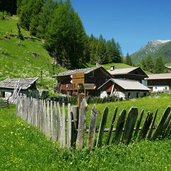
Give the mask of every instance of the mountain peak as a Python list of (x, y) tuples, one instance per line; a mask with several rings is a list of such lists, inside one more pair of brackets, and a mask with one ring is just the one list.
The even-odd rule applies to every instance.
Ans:
[(154, 40), (150, 41), (143, 47), (137, 51), (132, 54), (131, 55), (132, 59), (134, 62), (135, 63), (139, 62), (144, 58), (148, 56), (153, 56), (151, 57), (156, 58), (160, 56), (163, 57), (164, 63), (171, 62), (170, 55), (171, 57), (171, 40)]
[(154, 46), (155, 46), (167, 43), (171, 41), (171, 40), (154, 40), (147, 43), (150, 44)]

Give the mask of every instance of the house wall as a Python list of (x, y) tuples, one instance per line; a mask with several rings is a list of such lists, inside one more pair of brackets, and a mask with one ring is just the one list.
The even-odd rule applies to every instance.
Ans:
[(155, 85), (157, 86), (149, 86), (149, 87), (152, 91), (153, 92), (165, 92), (170, 90), (170, 87), (166, 85), (164, 86), (159, 86)]

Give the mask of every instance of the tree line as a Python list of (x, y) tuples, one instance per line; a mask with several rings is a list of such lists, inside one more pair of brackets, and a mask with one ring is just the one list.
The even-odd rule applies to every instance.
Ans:
[(43, 0), (17, 0), (17, 13), (20, 19), (19, 25), (30, 32), (30, 34), (44, 40), (44, 46), (48, 51), (51, 56), (55, 59), (58, 64), (69, 69), (79, 68), (84, 66), (87, 63), (95, 64), (96, 63), (103, 64), (111, 62), (122, 62), (122, 55), (120, 46), (118, 42), (113, 39), (109, 40), (105, 40), (101, 34), (98, 39), (92, 35), (90, 36), (87, 35), (81, 20), (77, 12), (75, 12), (70, 1), (70, 0), (63, 1)]
[(140, 65), (142, 68), (143, 69), (146, 71), (148, 71), (152, 73), (163, 73), (165, 70), (165, 66), (163, 60), (163, 58), (162, 57), (158, 57), (155, 59), (150, 56), (147, 56), (147, 57), (141, 60)]

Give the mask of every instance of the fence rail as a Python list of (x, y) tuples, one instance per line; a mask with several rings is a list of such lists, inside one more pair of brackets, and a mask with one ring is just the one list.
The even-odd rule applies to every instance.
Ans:
[[(61, 107), (59, 103), (52, 101), (47, 101), (38, 99), (30, 98), (22, 96), (17, 99), (17, 115), (28, 122), (36, 127), (52, 140), (58, 142), (60, 145), (60, 147), (65, 147), (72, 148), (81, 149), (85, 147), (91, 149), (95, 147), (99, 147), (103, 145), (123, 143), (128, 144), (132, 141), (139, 141), (144, 139), (148, 139), (153, 140), (160, 138), (160, 139), (170, 135), (171, 133), (171, 107), (167, 107), (167, 108), (163, 114), (160, 121), (158, 125), (155, 124), (156, 118), (158, 113), (158, 109), (154, 114), (149, 112), (145, 115), (143, 109), (139, 114), (137, 108), (132, 108), (127, 112), (124, 108), (121, 112), (117, 118), (118, 111), (117, 107), (114, 111), (109, 128), (106, 128), (106, 124), (108, 116), (109, 110), (106, 106), (101, 117), (100, 125), (97, 128), (97, 123), (96, 125), (98, 111), (94, 105), (92, 109), (91, 108), (90, 121), (86, 129), (86, 106), (83, 100), (79, 109), (77, 106), (72, 106), (68, 104), (67, 108), (63, 103)], [(144, 121), (142, 124), (142, 119)]]

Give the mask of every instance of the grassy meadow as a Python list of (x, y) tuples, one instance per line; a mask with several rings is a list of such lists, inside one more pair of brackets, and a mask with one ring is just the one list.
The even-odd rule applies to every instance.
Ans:
[[(113, 113), (116, 108), (118, 108), (117, 117), (119, 116), (120, 112), (124, 109), (126, 109), (127, 113), (131, 107), (135, 107), (138, 108), (139, 115), (142, 110), (144, 110), (144, 119), (147, 113), (147, 112), (151, 112), (154, 114), (157, 108), (158, 110), (158, 114), (156, 119), (156, 123), (158, 123), (160, 121), (161, 117), (168, 106), (171, 106), (171, 94), (159, 94), (157, 95), (153, 95), (142, 98), (137, 99), (133, 99), (129, 100), (112, 102), (103, 103), (99, 103), (95, 104), (98, 111), (97, 120), (97, 122), (98, 126), (101, 118), (101, 116), (106, 106), (107, 107), (109, 108), (109, 113), (107, 121), (108, 128), (111, 121)], [(88, 112), (90, 116), (91, 107), (92, 109), (93, 105), (93, 103), (88, 106)], [(86, 122), (89, 122), (89, 118), (88, 121)]]
[(21, 32), (24, 37), (24, 40), (17, 39), (18, 33), (17, 25), (18, 19), (16, 16), (12, 16), (14, 17), (10, 17), (5, 20), (0, 20), (0, 80), (3, 80), (7, 78), (35, 77), (39, 77), (38, 83), (38, 87), (44, 88), (48, 88), (49, 90), (53, 90), (53, 87), (56, 80), (51, 76), (59, 72), (64, 70), (63, 68), (59, 67), (55, 67), (53, 68), (52, 64), (53, 60), (49, 55), (47, 51), (43, 48), (43, 42), (35, 37), (31, 37), (29, 33), (23, 29), (21, 29)]
[(145, 170), (143, 171), (150, 170), (158, 171), (161, 170), (171, 170), (171, 158), (170, 151), (171, 140), (167, 139), (159, 141), (144, 141), (132, 143), (128, 145), (121, 144), (115, 145), (105, 146), (101, 148), (97, 148), (92, 151), (86, 149), (78, 151), (79, 150), (60, 149), (57, 144), (49, 140), (42, 134), (36, 129), (19, 118), (15, 114), (15, 106), (12, 106), (9, 108), (0, 109), (0, 132), (1, 136), (0, 141), (0, 170), (14, 171), (23, 170), (48, 170), (46, 171), (54, 170), (67, 171), (71, 170), (76, 171), (110, 171), (108, 170), (120, 171), (125, 170), (130, 171)]

